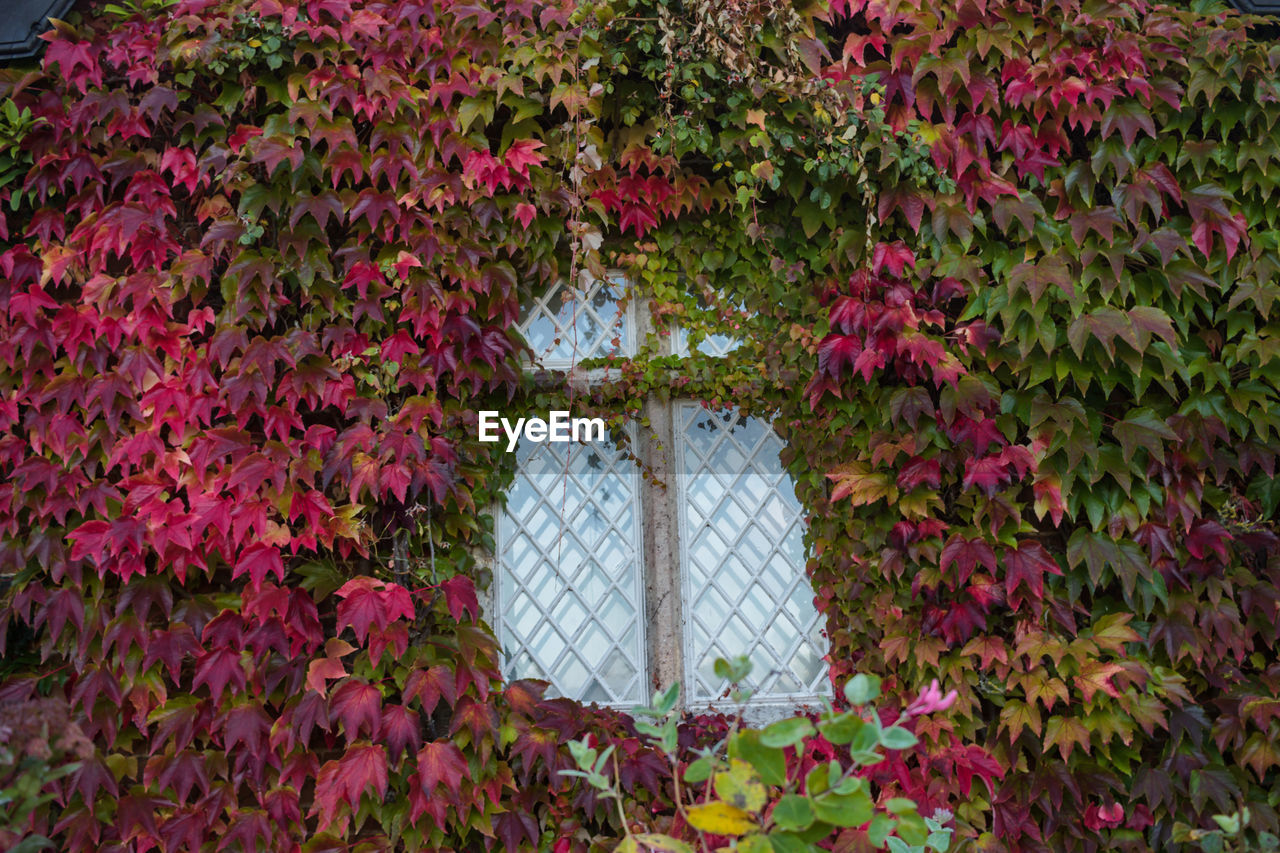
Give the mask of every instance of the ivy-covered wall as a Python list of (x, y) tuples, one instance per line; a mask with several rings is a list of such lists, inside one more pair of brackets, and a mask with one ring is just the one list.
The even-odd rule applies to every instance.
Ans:
[[(53, 33), (41, 69), (5, 71), (0, 149), (0, 572), (7, 574), (3, 702), (62, 695), (95, 748), (28, 823), (64, 850), (542, 848), (609, 847), (621, 832), (619, 810), (575, 777), (568, 742), (588, 734), (615, 747), (627, 821), (690, 838), (666, 762), (621, 714), (542, 698), (537, 684), (501, 682), (495, 642), (476, 603), (476, 548), (492, 547), (490, 505), (511, 473), (507, 457), (476, 439), (476, 411), (558, 401), (520, 371), (519, 304), (554, 281), (625, 270), (654, 316), (744, 340), (724, 361), (659, 355), (664, 326), (598, 390), (573, 390), (575, 409), (633, 415), (647, 394), (677, 394), (775, 417), (810, 524), (810, 576), (829, 625), (833, 681), (859, 670), (884, 677), (886, 722), (935, 678), (960, 697), (947, 713), (901, 717), (922, 743), (867, 771), (885, 808), (898, 794), (954, 812), (957, 845), (976, 850), (1191, 850), (1188, 831), (1247, 805), (1253, 833), (1280, 830), (1280, 566), (1277, 543), (1276, 195), (1279, 47), (1219, 5), (1182, 9), (1142, 2), (775, 2), (619, 0), (609, 3), (142, 0), (102, 5)], [(788, 778), (801, 779), (843, 748), (820, 739), (785, 753)], [(726, 721), (696, 718), (680, 729), (683, 749), (717, 740)], [(854, 827), (828, 844), (856, 850), (867, 835)]]

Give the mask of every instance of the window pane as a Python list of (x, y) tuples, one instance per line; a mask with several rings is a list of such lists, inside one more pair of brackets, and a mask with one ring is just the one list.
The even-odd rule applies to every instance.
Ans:
[(747, 654), (754, 664), (750, 684), (759, 699), (808, 698), (828, 693), (822, 625), (804, 569), (803, 516), (790, 479), (778, 458), (783, 445), (768, 423), (726, 411), (708, 411), (695, 404), (682, 404), (677, 408), (680, 457), (682, 556), (685, 577), (686, 677), (691, 701), (710, 701), (719, 697), (726, 685), (712, 672), (715, 658)]
[[(707, 356), (718, 358), (723, 357), (737, 349), (741, 344), (741, 338), (718, 333), (705, 336), (693, 349)], [(684, 326), (677, 326), (675, 335), (674, 354), (685, 358), (691, 354), (689, 343), (690, 333)]]
[(504, 672), (509, 679), (536, 678), (551, 681), (550, 695), (614, 704), (633, 704), (642, 701), (644, 648), (640, 530), (636, 468), (609, 443), (538, 443), (522, 440), (517, 449), (518, 470), (499, 524), (497, 589), (498, 635), (508, 657)]
[(623, 355), (631, 353), (632, 347), (628, 318), (618, 304), (625, 292), (625, 280), (619, 275), (596, 281), (585, 294), (571, 290), (562, 282), (555, 285), (531, 306), (519, 328), (534, 352), (536, 364), (548, 368), (567, 368), (582, 360), (617, 354)]

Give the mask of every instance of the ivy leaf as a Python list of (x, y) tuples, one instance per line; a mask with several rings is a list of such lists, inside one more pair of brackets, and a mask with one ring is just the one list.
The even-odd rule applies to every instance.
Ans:
[(424, 669), (417, 669), (411, 672), (406, 680), (402, 696), (406, 702), (416, 698), (421, 704), (423, 712), (429, 714), (435, 711), (440, 699), (444, 698), (451, 708), (457, 701), (457, 682), (453, 671), (445, 665), (439, 665)]
[(964, 585), (979, 564), (988, 570), (994, 572), (997, 566), (997, 558), (989, 543), (980, 538), (967, 539), (957, 533), (952, 535), (943, 549), (940, 559), (940, 569), (945, 572), (954, 564), (958, 583)]
[(362, 795), (369, 790), (379, 801), (385, 796), (388, 784), (388, 766), (385, 748), (380, 745), (366, 744), (349, 748), (340, 760), (326, 762), (321, 768), (316, 783), (315, 803), (310, 813), (321, 815), (321, 825), (326, 826), (331, 822), (340, 802), (346, 802), (353, 811), (357, 809)]
[(457, 575), (445, 581), (441, 585), (450, 614), (455, 622), (461, 622), (465, 614), (469, 612), (473, 620), (479, 619), (479, 606), (474, 581), (463, 575)]
[(1043, 704), (1046, 711), (1051, 711), (1057, 702), (1068, 703), (1069, 697), (1067, 685), (1060, 678), (1040, 676), (1032, 679), (1035, 683), (1025, 687), (1026, 697), (1029, 703), (1039, 702)]
[(537, 215), (537, 210), (535, 206), (531, 204), (522, 202), (516, 205), (513, 216), (521, 225), (521, 227), (527, 230)]
[(1014, 699), (1007, 701), (1000, 714), (1000, 722), (999, 729), (1008, 731), (1011, 744), (1016, 742), (1024, 728), (1030, 730), (1034, 735), (1039, 736), (1042, 724), (1040, 713), (1035, 705)]
[(1053, 716), (1048, 719), (1045, 729), (1044, 744), (1046, 751), (1056, 746), (1065, 762), (1077, 746), (1087, 753), (1091, 751), (1090, 732), (1087, 726), (1075, 717)]
[(980, 659), (980, 666), (984, 669), (989, 669), (994, 661), (1008, 665), (1008, 650), (1003, 639), (995, 636), (985, 636), (971, 638), (961, 651), (961, 655), (978, 655)]
[(1020, 288), (1025, 289), (1031, 298), (1033, 308), (1050, 285), (1055, 285), (1070, 296), (1074, 296), (1074, 289), (1071, 279), (1071, 273), (1065, 261), (1056, 254), (1034, 262), (1024, 262), (1015, 266), (1009, 275), (1008, 290), (1011, 297)]
[(469, 772), (467, 761), (456, 744), (449, 740), (439, 740), (426, 743), (417, 753), (417, 766), (423, 793), (433, 797), (437, 787), (442, 784), (456, 797), (459, 796), (461, 781)]
[(414, 615), (414, 607), (408, 591), (399, 586), (368, 577), (356, 577), (344, 584), (336, 593), (342, 600), (337, 607), (337, 631), (351, 627), (360, 643), (365, 643), (371, 627), (383, 630), (394, 620), (399, 618), (412, 619)]
[(834, 503), (847, 497), (852, 506), (866, 506), (886, 498), (890, 503), (897, 498), (898, 490), (888, 474), (870, 472), (863, 463), (856, 462), (848, 462), (826, 475), (836, 483), (832, 491), (830, 501)]
[(256, 543), (244, 549), (236, 563), (232, 575), (233, 580), (248, 573), (253, 590), (260, 588), (269, 574), (275, 575), (278, 582), (284, 582), (285, 571), (282, 559), (277, 547), (260, 543)]
[(1067, 556), (1068, 564), (1074, 567), (1082, 561), (1086, 563), (1091, 582), (1096, 588), (1101, 582), (1104, 569), (1109, 567), (1121, 581), (1127, 593), (1131, 595), (1138, 578), (1150, 579), (1152, 575), (1151, 566), (1142, 550), (1133, 542), (1117, 542), (1105, 534), (1095, 533), (1085, 528), (1078, 528), (1068, 541)]
[(1098, 619), (1092, 626), (1090, 636), (1100, 649), (1120, 654), (1125, 644), (1141, 642), (1142, 638), (1129, 624), (1133, 617), (1132, 613), (1117, 612), (1105, 615)]
[(1085, 702), (1091, 702), (1096, 693), (1101, 692), (1114, 698), (1119, 697), (1119, 690), (1111, 683), (1111, 679), (1116, 675), (1124, 672), (1124, 667), (1118, 664), (1094, 660), (1086, 660), (1080, 664), (1080, 674), (1074, 678), (1075, 686), (1082, 692)]
[(1139, 130), (1145, 131), (1149, 136), (1156, 137), (1155, 124), (1150, 111), (1135, 101), (1124, 101), (1113, 104), (1104, 112), (1100, 130), (1102, 138), (1106, 138), (1118, 131), (1126, 149), (1131, 149), (1134, 145)]
[(1138, 447), (1145, 448), (1157, 462), (1164, 464), (1166, 460), (1163, 441), (1177, 441), (1177, 436), (1162, 418), (1146, 407), (1130, 411), (1125, 419), (1116, 423), (1112, 428), (1113, 435), (1120, 444), (1126, 459), (1131, 459)]
[(207, 652), (196, 659), (194, 678), (192, 684), (193, 692), (202, 685), (206, 685), (215, 699), (220, 699), (227, 686), (234, 685), (239, 692), (246, 688), (246, 675), (241, 660), (241, 653), (226, 647)]
[(380, 724), (381, 737), (387, 744), (391, 761), (396, 761), (403, 752), (415, 752), (422, 746), (421, 720), (418, 713), (401, 704), (388, 704), (383, 709)]
[(340, 659), (335, 657), (324, 657), (312, 661), (308, 666), (306, 682), (308, 689), (322, 693), (326, 691), (327, 681), (343, 678), (348, 674), (345, 667)]
[(915, 429), (921, 417), (928, 419), (934, 417), (935, 412), (934, 403), (927, 388), (920, 386), (914, 386), (898, 389), (890, 399), (889, 410), (891, 421), (895, 425), (905, 422), (910, 428)]
[(1136, 306), (1127, 312), (1137, 337), (1137, 349), (1144, 352), (1153, 336), (1161, 338), (1172, 348), (1177, 349), (1178, 340), (1169, 315), (1159, 308), (1152, 306)]
[(1114, 361), (1115, 352), (1114, 339), (1119, 337), (1138, 350), (1138, 339), (1131, 320), (1127, 315), (1114, 308), (1104, 308), (1077, 318), (1068, 326), (1067, 337), (1068, 342), (1078, 358), (1083, 359), (1085, 345), (1089, 337), (1093, 337), (1099, 342), (1110, 359)]
[(351, 679), (338, 688), (331, 700), (331, 713), (341, 720), (349, 744), (356, 739), (363, 728), (371, 739), (377, 738), (381, 716), (382, 696), (377, 687), (359, 679)]
[(1023, 600), (1019, 594), (1019, 586), (1025, 586), (1032, 597), (1033, 604), (1038, 611), (1044, 592), (1044, 574), (1062, 575), (1062, 571), (1058, 564), (1038, 542), (1024, 541), (1014, 550), (1005, 552), (1004, 559), (1006, 569), (1005, 586), (1007, 599), (1011, 607), (1017, 608)]
[(830, 334), (818, 346), (818, 371), (838, 378), (846, 365), (853, 365), (862, 353), (863, 345), (861, 338), (855, 335), (844, 335)]

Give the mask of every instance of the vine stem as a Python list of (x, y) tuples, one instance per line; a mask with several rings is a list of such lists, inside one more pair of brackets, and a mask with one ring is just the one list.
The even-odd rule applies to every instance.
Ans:
[(614, 797), (624, 833), (629, 839), (633, 835), (630, 829), (623, 806), (622, 799), (620, 772), (618, 763), (617, 750), (615, 749), (611, 756), (613, 765), (614, 774), (614, 785), (612, 792)]

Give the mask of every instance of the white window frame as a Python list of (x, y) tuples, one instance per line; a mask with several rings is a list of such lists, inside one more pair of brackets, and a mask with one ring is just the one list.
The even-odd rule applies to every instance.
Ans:
[[(794, 714), (798, 709), (819, 707), (830, 698), (829, 683), (827, 692), (750, 699), (741, 709), (728, 698), (711, 701), (689, 699), (688, 688), (691, 683), (685, 661), (690, 632), (684, 605), (689, 591), (687, 556), (689, 540), (681, 510), (684, 486), (680, 481), (682, 441), (677, 431), (677, 409), (696, 400), (676, 397), (663, 401), (651, 393), (640, 408), (648, 417), (649, 427), (631, 435), (633, 449), (645, 471), (665, 487), (651, 483), (637, 471), (634, 499), (639, 508), (639, 547), (642, 590), (640, 626), (647, 660), (637, 662), (643, 684), (647, 680), (650, 691), (641, 690), (646, 702), (651, 691), (680, 681), (682, 687), (678, 709), (692, 713), (741, 712), (748, 723), (762, 724)], [(655, 328), (645, 300), (628, 291), (631, 283), (619, 272), (610, 270), (608, 278), (621, 284), (626, 302), (622, 318), (626, 335), (617, 357), (631, 358)], [(501, 555), (503, 551), (503, 507), (496, 502), (488, 507), (495, 519), (495, 553), (485, 555), (492, 581), (480, 600), (485, 612), (495, 614), (494, 631), (502, 642)], [(526, 372), (550, 371), (560, 373), (566, 382), (574, 378), (597, 382), (607, 377), (608, 369), (579, 370), (574, 359), (545, 359), (526, 364)], [(669, 336), (659, 338), (658, 356), (674, 354), (688, 357), (687, 332), (673, 327)], [(504, 675), (512, 653), (502, 649)], [(542, 309), (549, 297), (545, 295), (536, 304)], [(589, 300), (594, 289), (578, 297)], [(618, 703), (621, 711), (635, 706)]]

